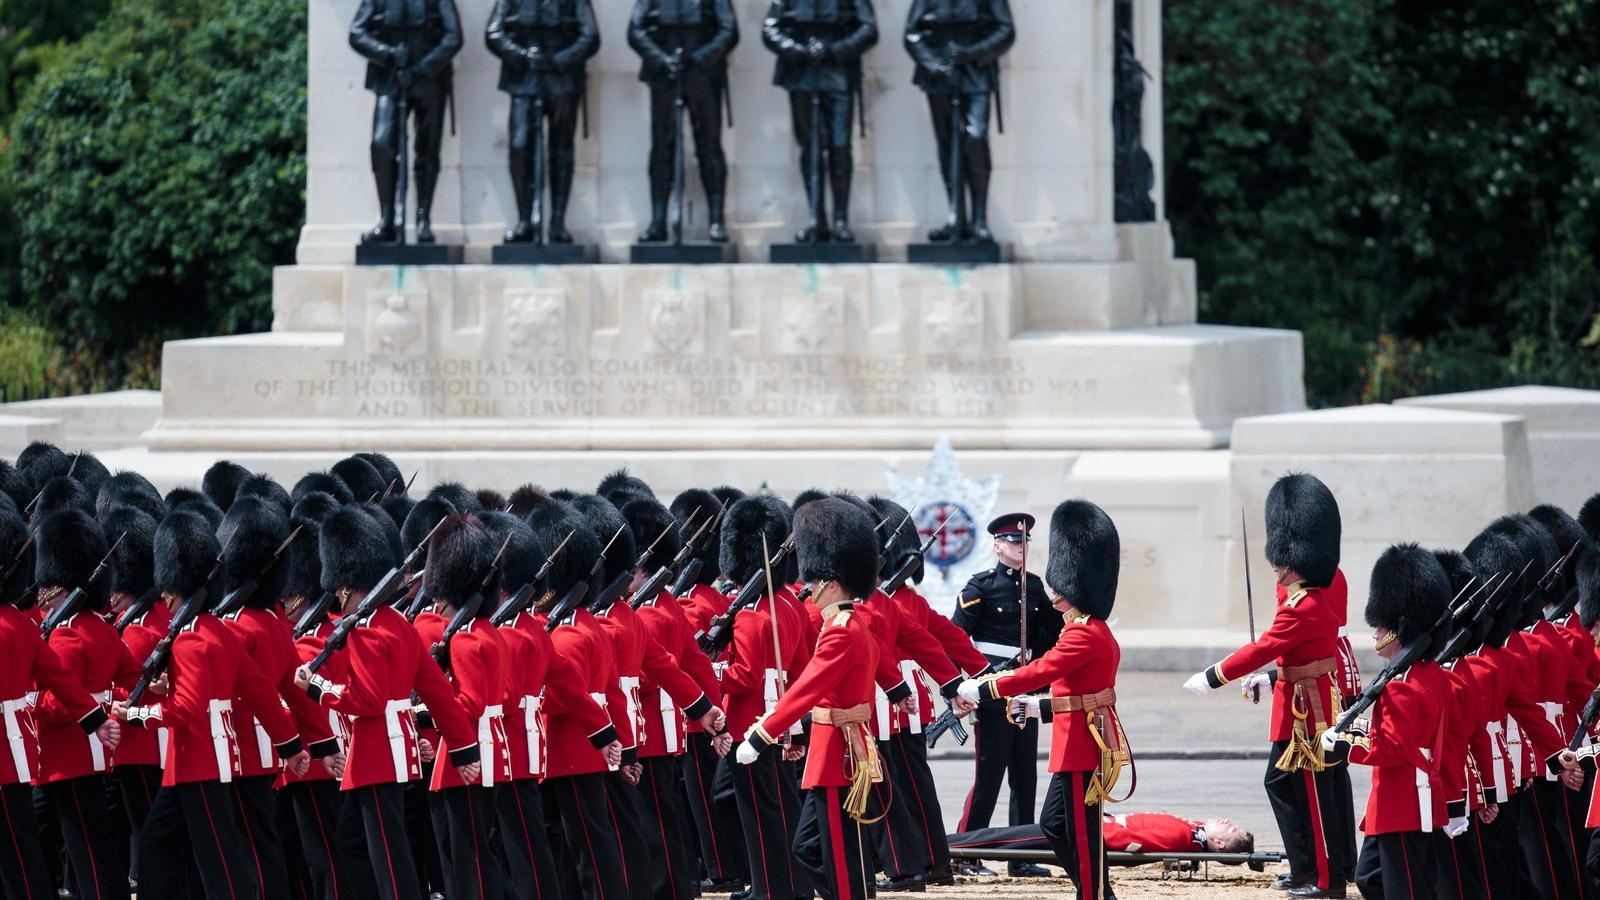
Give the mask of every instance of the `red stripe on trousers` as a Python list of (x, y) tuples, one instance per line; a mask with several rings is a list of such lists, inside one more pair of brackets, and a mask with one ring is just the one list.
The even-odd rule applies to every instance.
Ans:
[(617, 823), (615, 809), (612, 804), (610, 790), (607, 784), (606, 789), (606, 805), (608, 814), (611, 819), (619, 853), (619, 859), (622, 863), (622, 872), (625, 887), (631, 892), (631, 887), (627, 863), (629, 856), (624, 846), (620, 828)]
[(472, 787), (463, 788), (466, 792), (467, 809), (469, 820), (469, 830), (472, 838), (474, 867), (478, 885), (478, 896), (482, 897), (484, 893), (484, 886), (483, 871), (481, 862), (482, 852), (478, 839), (477, 825), (473, 799)]
[(207, 816), (207, 820), (224, 874), (228, 884), (230, 897), (237, 898), (237, 893), (233, 883), (233, 874), (227, 862), (215, 824), (214, 818), (209, 805), (209, 801), (205, 794), (204, 790), (197, 787), (197, 792), (200, 797)]
[(1328, 857), (1319, 799), (1316, 788), (1314, 773), (1308, 768), (1302, 770), (1308, 804), (1308, 813), (1312, 825), (1314, 852), (1318, 875), (1318, 887), (1325, 890), (1331, 886)]
[[(596, 889), (602, 899), (605, 900), (604, 888), (591, 836), (590, 836), (586, 817), (580, 814), (579, 819), (580, 826), (583, 830), (585, 841), (588, 846), (591, 863), (594, 874)], [(568, 778), (572, 794), (575, 808), (581, 809), (582, 805), (579, 798), (575, 782)]]
[(832, 848), (837, 900), (843, 900), (853, 896), (849, 890), (846, 878), (847, 858), (842, 832), (841, 809), (837, 794), (838, 788), (828, 787), (823, 789), (828, 815), (830, 841)]
[(908, 773), (907, 779), (913, 791), (913, 795), (918, 807), (919, 817), (924, 826), (924, 832), (931, 866), (936, 865), (934, 848), (929, 827), (943, 827), (937, 823), (930, 822), (925, 805), (922, 799), (916, 778), (910, 772), (910, 761), (908, 752), (903, 741), (896, 741), (905, 767)]
[[(524, 837), (524, 841), (531, 868), (534, 858), (531, 836), (531, 831), (528, 825), (520, 791), (516, 790), (515, 783), (511, 787), (511, 792), (518, 809), (519, 820)], [(539, 873), (535, 872), (534, 883), (535, 895), (542, 900), (542, 890)]]
[[(782, 801), (783, 794), (784, 764), (781, 760), (774, 770), (774, 786), (776, 795), (778, 799), (778, 810), (783, 824), (785, 845), (791, 841), (795, 831), (788, 822), (786, 810)], [(784, 855), (788, 870), (789, 885), (793, 886), (796, 881), (794, 870), (793, 854), (789, 853)]]
[(705, 790), (704, 777), (701, 767), (700, 758), (691, 747), (692, 761), (692, 767), (695, 773), (696, 785), (699, 791), (703, 813), (707, 826), (705, 830), (710, 844), (711, 856), (715, 858), (716, 870), (716, 875), (719, 879), (727, 873), (716, 840), (716, 821), (712, 814), (709, 804), (709, 797)]
[(243, 796), (238, 791), (236, 786), (235, 797), (247, 843), (251, 850), (252, 857), (257, 873), (262, 897), (267, 896), (267, 888), (257, 849), (256, 840), (251, 828)]
[(1402, 853), (1402, 859), (1408, 885), (1408, 896), (1416, 897), (1415, 887), (1412, 879), (1408, 853), (1403, 835), (1397, 839)]
[(332, 893), (333, 900), (339, 900), (337, 869), (332, 848), (325, 830), (321, 810), (314, 790), (307, 786), (305, 793), (311, 803), (323, 849), (327, 859), (329, 875), (329, 886)]
[(660, 772), (651, 771), (651, 793), (656, 812), (656, 819), (667, 872), (668, 885), (672, 896), (676, 896), (677, 883), (672, 868), (672, 855), (665, 830), (660, 799)]
[(34, 896), (27, 875), (26, 859), (22, 853), (15, 826), (10, 815), (9, 804), (0, 799), (0, 807), (4, 808), (8, 833), (12, 840), (14, 851), (19, 863), (19, 872), (22, 878), (24, 890), (29, 897)]
[(1547, 828), (1547, 821), (1541, 805), (1538, 790), (1530, 788), (1528, 793), (1533, 799), (1539, 826), (1539, 834), (1545, 854), (1548, 873), (1552, 887), (1557, 884), (1554, 872), (1554, 865)]
[(1092, 862), (1087, 831), (1087, 813), (1084, 801), (1086, 789), (1081, 780), (1083, 774), (1074, 772), (1069, 774), (1074, 819), (1078, 869), (1077, 885), (1079, 898), (1094, 897), (1096, 893), (1092, 876)]
[(75, 779), (69, 786), (78, 820), (78, 829), (90, 862), (90, 875), (92, 880), (96, 898), (101, 897), (100, 884), (98, 874), (98, 864), (94, 857), (93, 846), (93, 841), (88, 831), (88, 824), (82, 810), (78, 795), (78, 785)]
[(978, 782), (978, 775), (980, 770), (979, 761), (981, 757), (981, 729), (974, 729), (973, 734), (975, 752), (974, 753), (974, 782), (966, 797), (958, 831), (970, 831), (970, 818), (972, 805)]
[[(764, 895), (771, 900), (779, 900), (779, 898), (773, 898), (770, 886), (770, 877), (768, 876), (765, 856), (766, 850), (764, 834), (761, 825), (759, 810), (753, 809), (752, 815), (756, 828), (756, 840), (757, 846), (753, 855), (760, 861), (762, 871), (761, 875)], [(749, 766), (745, 766), (752, 807), (756, 805), (758, 798), (756, 794), (753, 772)], [(754, 876), (752, 872), (752, 885), (754, 882)]]
[(380, 839), (384, 845), (386, 866), (391, 879), (391, 896), (399, 896), (398, 881), (394, 870), (389, 840), (384, 823), (384, 817), (382, 812), (380, 796), (376, 787), (371, 788), (376, 817), (379, 823)]

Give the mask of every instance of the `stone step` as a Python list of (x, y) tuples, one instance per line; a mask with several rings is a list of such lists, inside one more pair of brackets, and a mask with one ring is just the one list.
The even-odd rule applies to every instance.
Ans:
[(0, 404), (0, 414), (55, 420), (61, 422), (61, 434), (53, 439), (69, 449), (99, 450), (137, 445), (142, 434), (154, 425), (161, 412), (161, 393), (153, 390), (123, 390), (110, 392)]

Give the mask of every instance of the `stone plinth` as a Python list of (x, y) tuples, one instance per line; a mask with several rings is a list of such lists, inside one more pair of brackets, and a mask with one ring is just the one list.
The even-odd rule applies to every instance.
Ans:
[[(1388, 545), (1409, 540), (1427, 547), (1460, 549), (1493, 518), (1532, 506), (1534, 494), (1527, 434), (1521, 419), (1513, 416), (1379, 405), (1241, 419), (1234, 424), (1231, 459), (1233, 509), (1223, 525), (1236, 537), (1241, 507), (1249, 522), (1258, 629), (1271, 619), (1273, 575), (1260, 561), (1264, 537), (1263, 503), (1274, 480), (1291, 470), (1314, 474), (1328, 485), (1340, 503), (1343, 536), (1341, 566), (1350, 585), (1350, 624), (1359, 631), (1371, 566)], [(1231, 626), (1243, 627), (1245, 614), (1243, 582), (1236, 567), (1230, 567)]]
[(136, 445), (142, 433), (152, 427), (161, 413), (161, 394), (156, 390), (124, 390), (98, 394), (17, 402), (0, 405), (0, 414), (50, 420), (60, 422), (60, 436), (50, 440), (59, 440), (72, 449), (97, 450)]
[(884, 264), (852, 266), (345, 267), (336, 278), (311, 270), (285, 280), (317, 288), (277, 304), (281, 318), (318, 328), (168, 343), (164, 353), (163, 417), (149, 435), (152, 446), (260, 449), (389, 447), (514, 449), (927, 448), (943, 433), (961, 446), (995, 448), (1207, 448), (1224, 446), (1235, 417), (1303, 409), (1300, 337), (1293, 332), (1191, 325), (1079, 332), (1047, 326), (1074, 319), (1138, 323), (1171, 315), (1167, 296), (1146, 301), (1120, 265), (947, 268)]
[(65, 430), (60, 420), (34, 416), (12, 415), (0, 415), (0, 456), (13, 458), (29, 444), (35, 441), (46, 441), (52, 443), (61, 443), (65, 438)]
[(1421, 397), (1395, 401), (1406, 406), (1495, 413), (1523, 417), (1531, 455), (1535, 502), (1557, 504), (1575, 514), (1585, 500), (1600, 488), (1600, 392), (1531, 385), (1518, 387)]

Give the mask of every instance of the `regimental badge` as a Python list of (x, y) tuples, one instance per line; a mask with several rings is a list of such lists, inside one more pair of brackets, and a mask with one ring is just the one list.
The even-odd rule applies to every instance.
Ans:
[(885, 473), (891, 499), (912, 511), (920, 540), (925, 540), (944, 526), (928, 552), (925, 581), (917, 588), (940, 612), (952, 613), (956, 593), (974, 573), (993, 565), (994, 555), (989, 542), (982, 539), (982, 526), (992, 515), (999, 487), (999, 474), (992, 474), (978, 482), (965, 477), (948, 438), (939, 437), (925, 471), (920, 477), (904, 477), (892, 471)]

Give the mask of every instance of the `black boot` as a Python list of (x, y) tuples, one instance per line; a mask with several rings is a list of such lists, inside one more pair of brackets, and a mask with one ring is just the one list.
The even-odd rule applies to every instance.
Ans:
[(551, 191), (551, 206), (548, 230), (548, 241), (553, 244), (569, 244), (573, 242), (573, 237), (565, 226), (565, 219), (570, 193), (570, 183), (564, 188), (553, 185)]
[(429, 212), (419, 207), (416, 222), (417, 227), (416, 236), (416, 242), (420, 244), (431, 244), (436, 242), (435, 236), (431, 229), (431, 220)]
[(382, 211), (375, 227), (361, 234), (360, 240), (361, 244), (386, 243), (394, 243), (397, 239), (397, 230), (393, 220), (393, 211), (391, 207)]
[(967, 237), (982, 243), (993, 243), (994, 239), (987, 222), (987, 201), (992, 169), (989, 146), (986, 139), (967, 140), (963, 148), (966, 153), (964, 157), (967, 183), (970, 193), (971, 223)]
[(437, 165), (421, 163), (415, 167), (415, 179), (417, 191), (417, 202), (416, 223), (417, 227), (416, 240), (418, 244), (433, 244), (436, 240), (431, 228), (431, 208), (440, 171)]
[(724, 218), (724, 198), (720, 193), (714, 194), (708, 193), (707, 198), (709, 223), (708, 232), (708, 239), (714, 243), (726, 243), (729, 239)]
[(505, 232), (503, 238), (504, 243), (510, 244), (519, 243), (534, 243), (535, 233), (532, 223), (527, 218), (521, 218), (515, 224), (513, 228)]
[(651, 201), (652, 209), (650, 223), (639, 235), (638, 239), (639, 243), (652, 243), (663, 242), (668, 239), (667, 218), (667, 211), (670, 193), (659, 193), (653, 190)]
[(854, 243), (856, 239), (848, 224), (849, 207), (853, 172), (853, 158), (850, 146), (834, 147), (829, 153), (829, 166), (830, 184), (834, 210), (832, 229), (832, 240), (841, 243)]

